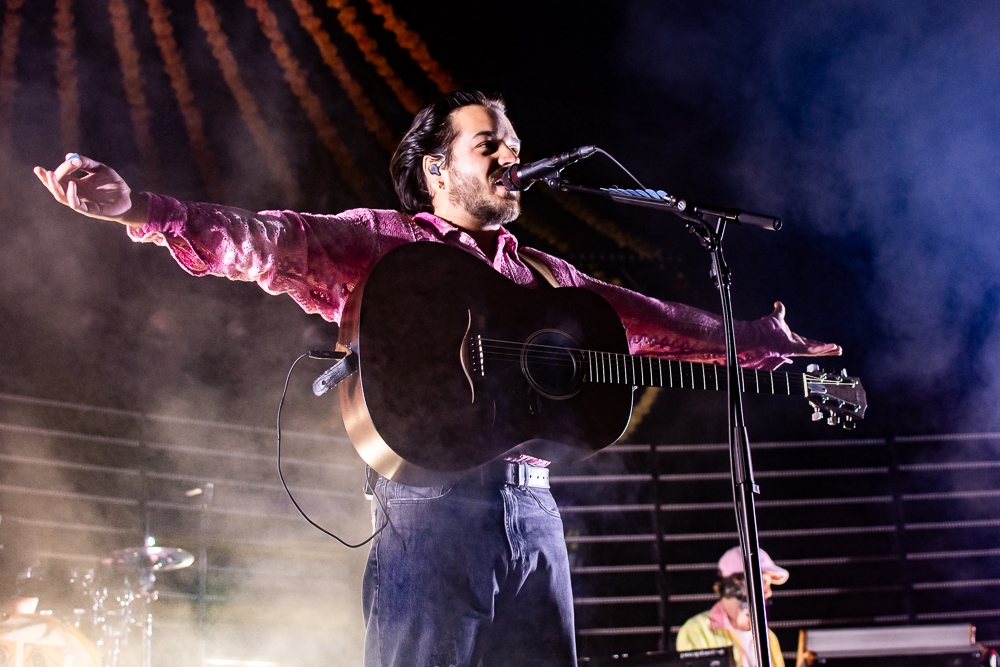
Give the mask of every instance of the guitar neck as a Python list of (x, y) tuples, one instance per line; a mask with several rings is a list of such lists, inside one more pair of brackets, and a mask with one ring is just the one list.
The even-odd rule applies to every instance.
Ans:
[[(583, 350), (582, 358), (589, 382), (649, 387), (663, 387), (710, 390), (727, 390), (726, 368), (719, 365)], [(740, 368), (744, 393), (751, 393), (796, 396), (809, 396), (809, 391), (806, 376), (800, 373), (766, 371)]]

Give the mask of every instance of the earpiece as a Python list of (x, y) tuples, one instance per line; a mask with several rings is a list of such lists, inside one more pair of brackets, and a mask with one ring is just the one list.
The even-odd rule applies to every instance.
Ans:
[(432, 163), (429, 167), (429, 173), (433, 175), (440, 176), (441, 174), (440, 169), (437, 163)]

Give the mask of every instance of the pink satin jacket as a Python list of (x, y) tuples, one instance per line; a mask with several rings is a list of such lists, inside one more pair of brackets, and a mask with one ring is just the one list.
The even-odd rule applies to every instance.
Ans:
[[(329, 321), (338, 322), (350, 292), (385, 253), (401, 244), (418, 241), (446, 243), (468, 251), (516, 283), (530, 287), (540, 287), (539, 280), (518, 255), (518, 251), (536, 258), (548, 267), (561, 286), (583, 287), (598, 293), (612, 305), (626, 327), (631, 353), (691, 361), (723, 363), (724, 359), (724, 338), (720, 316), (688, 306), (658, 300), (591, 278), (564, 261), (534, 249), (519, 248), (516, 238), (506, 229), (501, 229), (495, 254), (489, 258), (463, 230), (429, 213), (420, 213), (412, 217), (393, 210), (354, 209), (335, 215), (306, 214), (287, 211), (254, 212), (212, 204), (183, 202), (161, 195), (149, 194), (149, 221), (144, 227), (127, 229), (131, 239), (166, 246), (179, 264), (193, 276), (216, 275), (236, 280), (257, 282), (267, 293), (288, 293), (306, 312), (317, 313)], [(751, 322), (736, 322), (737, 344), (741, 366), (770, 370), (788, 361), (791, 345), (774, 318), (769, 316)]]

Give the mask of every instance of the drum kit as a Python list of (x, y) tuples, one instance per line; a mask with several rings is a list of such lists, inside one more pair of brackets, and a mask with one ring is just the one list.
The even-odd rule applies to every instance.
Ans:
[(159, 597), (155, 585), (157, 573), (185, 568), (194, 563), (194, 555), (180, 549), (151, 545), (119, 550), (102, 559), (98, 568), (73, 569), (61, 576), (25, 577), (19, 589), (19, 595), (40, 600), (37, 613), (12, 615), (0, 624), (0, 667), (44, 666), (79, 667), (151, 667), (153, 619), (151, 603)]

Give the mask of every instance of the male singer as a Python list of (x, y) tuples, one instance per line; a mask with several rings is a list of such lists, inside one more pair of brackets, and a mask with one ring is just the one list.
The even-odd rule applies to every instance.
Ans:
[[(537, 260), (561, 286), (585, 287), (611, 302), (627, 331), (631, 352), (683, 360), (720, 362), (725, 359), (721, 317), (684, 305), (656, 300), (588, 277), (566, 262), (536, 250), (521, 247), (505, 226), (519, 215), (519, 195), (497, 184), (502, 171), (519, 160), (520, 144), (501, 99), (470, 90), (446, 95), (418, 113), (391, 160), (390, 170), (403, 211), (356, 209), (331, 216), (272, 210), (258, 213), (212, 204), (181, 202), (163, 195), (132, 191), (112, 168), (73, 153), (52, 172), (36, 166), (35, 173), (58, 201), (88, 216), (124, 223), (132, 239), (165, 246), (184, 269), (195, 276), (211, 275), (256, 282), (270, 294), (287, 293), (306, 311), (338, 323), (348, 295), (382, 255), (401, 244), (419, 241), (444, 243), (467, 251), (519, 285), (542, 288), (544, 281), (521, 258)], [(383, 504), (392, 523), (373, 540), (363, 587), (367, 665), (545, 665), (575, 667), (576, 659), (570, 577), (561, 519), (548, 488), (548, 461), (523, 457), (513, 461), (499, 460), (456, 484), (429, 488), (408, 487), (380, 477), (372, 510), (379, 526), (386, 522)], [(840, 348), (792, 334), (784, 319), (784, 307), (778, 302), (772, 315), (736, 325), (741, 365), (770, 370), (796, 355), (840, 355)], [(509, 467), (520, 467), (530, 481), (521, 487), (507, 482)]]

